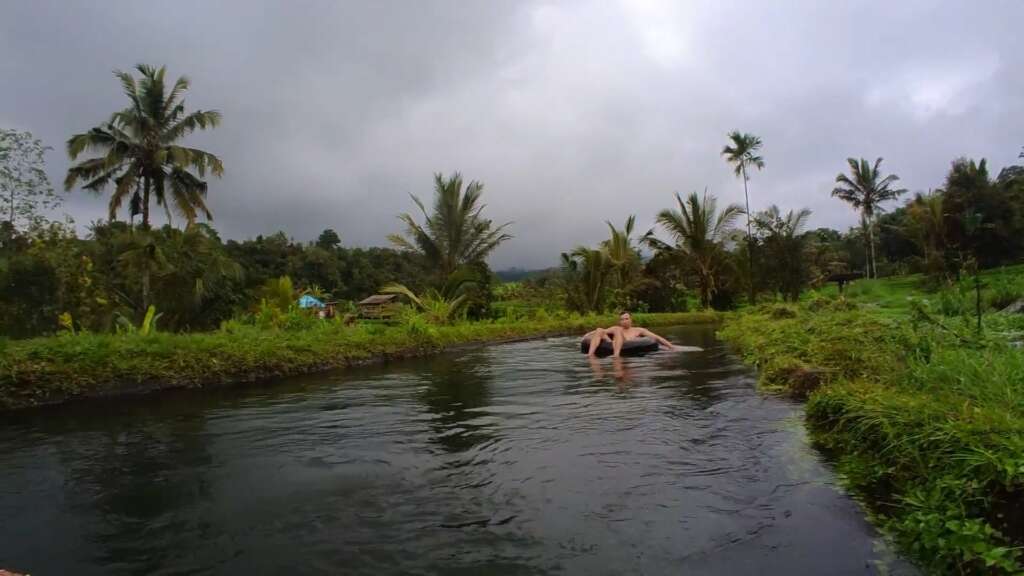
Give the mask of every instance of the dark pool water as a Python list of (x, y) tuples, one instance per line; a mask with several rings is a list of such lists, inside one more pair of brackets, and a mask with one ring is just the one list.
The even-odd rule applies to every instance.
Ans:
[(90, 402), (5, 416), (0, 426), (0, 566), (39, 576), (73, 574), (832, 574), (913, 573), (880, 545), (857, 505), (837, 489), (833, 475), (804, 437), (799, 405), (755, 392), (753, 374), (715, 340), (711, 327), (666, 330), (679, 343), (706, 348), (703, 352), (659, 353), (643, 358), (589, 362), (568, 338), (496, 346), (248, 388), (172, 392), (124, 400)]

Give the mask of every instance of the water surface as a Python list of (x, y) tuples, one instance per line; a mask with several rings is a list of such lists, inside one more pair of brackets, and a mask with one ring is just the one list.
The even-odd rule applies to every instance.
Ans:
[(171, 392), (124, 400), (88, 402), (6, 416), (0, 430), (0, 566), (42, 576), (56, 574), (861, 574), (913, 572), (883, 550), (856, 504), (837, 489), (833, 475), (804, 438), (799, 405), (755, 392), (752, 372), (716, 341), (709, 326), (666, 331), (676, 342), (705, 348), (704, 352), (659, 353), (643, 358), (589, 362), (568, 338), (496, 346), (280, 382), (260, 387)]

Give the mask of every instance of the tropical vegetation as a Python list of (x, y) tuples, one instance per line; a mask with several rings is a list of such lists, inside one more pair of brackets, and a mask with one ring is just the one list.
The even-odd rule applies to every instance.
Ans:
[(752, 304), (755, 299), (756, 290), (754, 274), (754, 249), (752, 229), (752, 214), (750, 206), (748, 186), (749, 178), (747, 171), (748, 167), (760, 170), (764, 168), (765, 163), (763, 159), (758, 153), (763, 145), (760, 138), (752, 134), (733, 131), (727, 135), (731, 143), (723, 147), (721, 153), (734, 168), (735, 175), (743, 179), (747, 236), (747, 260), (749, 299)]
[(439, 276), (438, 281), (443, 282), (461, 266), (483, 261), (501, 244), (513, 237), (506, 232), (510, 222), (495, 226), (492, 221), (483, 217), (482, 212), (485, 206), (480, 202), (484, 184), (473, 180), (464, 186), (462, 175), (457, 172), (446, 178), (440, 173), (434, 175), (434, 200), (432, 212), (428, 213), (422, 201), (413, 195), (413, 200), (422, 213), (424, 224), (419, 224), (412, 215), (405, 213), (398, 216), (406, 226), (406, 234), (394, 234), (388, 237), (396, 247), (417, 254), (432, 268), (436, 269)]
[[(1005, 166), (994, 177), (986, 159), (956, 158), (942, 182), (903, 201), (898, 175), (882, 173), (882, 159), (848, 158), (849, 172), (837, 174), (831, 195), (858, 211), (861, 224), (844, 231), (809, 227), (809, 209), (774, 205), (752, 212), (749, 199), (749, 170), (764, 168), (761, 138), (733, 131), (721, 153), (744, 184), (745, 205), (720, 205), (714, 194), (693, 192), (653, 215), (655, 228), (638, 232), (636, 214), (607, 225), (609, 236), (593, 245), (565, 246), (557, 266), (504, 281), (488, 267), (487, 258), (512, 238), (512, 223), (497, 224), (485, 215), (482, 182), (434, 174), (431, 204), (411, 197), (420, 214), (400, 214), (403, 232), (389, 237), (392, 247), (348, 247), (337, 230), (325, 229), (309, 242), (278, 231), (248, 239), (223, 239), (210, 222), (207, 177), (225, 173), (218, 156), (185, 143), (191, 133), (219, 125), (218, 111), (185, 109), (186, 77), (167, 85), (164, 69), (140, 64), (135, 74), (116, 73), (129, 104), (98, 126), (69, 138), (66, 190), (110, 191), (105, 219), (80, 228), (71, 220), (52, 220), (61, 200), (46, 180), (43, 143), (24, 131), (0, 130), (0, 410), (119, 392), (249, 381), (342, 366), (381, 357), (426, 353), (459, 344), (580, 331), (613, 321), (612, 311), (631, 310), (648, 326), (722, 320), (728, 310), (722, 334), (759, 368), (764, 387), (807, 399), (807, 416), (815, 440), (834, 459), (847, 485), (865, 500), (887, 534), (926, 568), (937, 573), (1021, 573), (1024, 526), (1020, 513), (1024, 491), (1024, 412), (1022, 408), (1024, 319), (1024, 248), (1024, 166)], [(358, 301), (381, 292), (398, 296), (397, 312), (383, 319), (361, 317)], [(159, 226), (150, 213), (153, 202), (167, 217)], [(127, 204), (127, 221), (117, 219)]]
[(653, 249), (679, 262), (693, 275), (702, 308), (709, 308), (712, 303), (712, 298), (719, 289), (719, 283), (724, 275), (723, 270), (729, 263), (725, 248), (725, 241), (734, 221), (744, 211), (737, 205), (730, 205), (718, 212), (716, 198), (705, 193), (702, 197), (693, 192), (685, 200), (676, 193), (677, 210), (667, 209), (658, 213), (657, 222), (670, 238), (672, 243), (662, 241), (651, 233), (644, 239)]
[(831, 194), (847, 203), (860, 212), (862, 227), (867, 231), (868, 253), (868, 262), (864, 272), (866, 277), (878, 277), (877, 267), (875, 234), (877, 215), (882, 212), (884, 203), (895, 199), (906, 190), (893, 187), (900, 178), (893, 174), (883, 176), (879, 168), (883, 159), (879, 156), (872, 166), (866, 159), (847, 158), (850, 169), (850, 175), (840, 173), (836, 177), (836, 185)]
[(1024, 383), (1024, 315), (1000, 313), (1007, 303), (1024, 298), (1024, 266), (984, 272), (984, 332), (976, 331), (969, 281), (931, 294), (922, 290), (923, 276), (866, 281), (841, 297), (833, 290), (806, 293), (798, 305), (765, 304), (728, 319), (720, 334), (758, 367), (764, 387), (808, 400), (807, 417), (814, 441), (833, 457), (846, 485), (865, 500), (878, 526), (929, 572), (947, 574), (1018, 574), (1024, 567), (1021, 548), (1024, 524), (1018, 510), (1024, 488), (1024, 403), (1020, 402)]

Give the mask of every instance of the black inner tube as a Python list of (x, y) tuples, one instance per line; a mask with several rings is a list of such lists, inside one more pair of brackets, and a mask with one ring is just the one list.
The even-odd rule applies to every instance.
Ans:
[[(659, 345), (657, 341), (651, 338), (646, 337), (642, 337), (624, 341), (620, 354), (623, 356), (640, 356), (659, 350)], [(613, 346), (611, 342), (607, 341), (602, 341), (595, 352), (596, 355), (601, 357), (613, 354)], [(580, 351), (585, 354), (589, 352), (590, 342), (590, 337), (583, 337), (580, 342)]]

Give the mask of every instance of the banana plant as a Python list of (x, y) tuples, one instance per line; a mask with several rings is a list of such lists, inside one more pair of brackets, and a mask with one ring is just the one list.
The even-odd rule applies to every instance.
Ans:
[(137, 327), (127, 318), (122, 315), (118, 314), (116, 328), (118, 333), (130, 335), (148, 336), (157, 332), (156, 326), (159, 319), (163, 313), (156, 313), (155, 306), (150, 305), (140, 325)]

